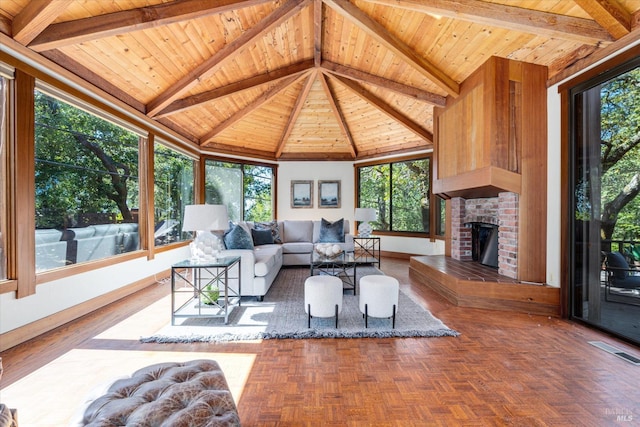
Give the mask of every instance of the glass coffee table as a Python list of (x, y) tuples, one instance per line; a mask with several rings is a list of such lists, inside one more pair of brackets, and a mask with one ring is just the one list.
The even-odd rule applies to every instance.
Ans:
[(345, 252), (333, 257), (328, 257), (319, 253), (314, 250), (311, 255), (310, 268), (310, 275), (330, 275), (340, 278), (343, 282), (343, 288), (346, 290), (352, 290), (355, 296), (357, 293), (356, 270), (357, 264), (353, 252)]

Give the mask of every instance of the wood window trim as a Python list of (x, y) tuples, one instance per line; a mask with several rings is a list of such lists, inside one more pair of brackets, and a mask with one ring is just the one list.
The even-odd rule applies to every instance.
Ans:
[[(433, 151), (423, 153), (418, 153), (410, 155), (387, 159), (381, 159), (358, 163), (354, 164), (354, 206), (358, 207), (360, 188), (359, 174), (358, 172), (360, 168), (385, 164), (398, 163), (414, 160), (418, 160), (429, 159), (431, 184), (433, 181), (433, 170), (434, 166), (433, 157)], [(386, 230), (374, 230), (375, 235), (402, 237), (428, 238), (432, 241), (439, 240), (443, 240), (445, 236), (439, 236), (432, 232), (435, 225), (433, 220), (434, 216), (434, 209), (430, 208), (430, 228), (429, 232), (414, 232)], [(431, 191), (430, 198), (430, 206), (433, 207), (436, 196)]]

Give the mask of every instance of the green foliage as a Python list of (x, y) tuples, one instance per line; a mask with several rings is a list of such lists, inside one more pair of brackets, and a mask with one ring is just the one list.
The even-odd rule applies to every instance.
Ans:
[(640, 68), (636, 68), (609, 81), (601, 87), (601, 140), (602, 186), (601, 191), (603, 234), (606, 238), (617, 240), (640, 240), (640, 198), (637, 194), (640, 190)]
[(249, 221), (268, 221), (273, 219), (273, 169), (267, 166), (263, 166), (207, 160), (205, 164), (205, 185), (206, 203), (226, 205), (229, 213), (229, 218), (234, 221), (244, 220)]
[[(137, 172), (138, 168), (138, 137), (129, 131), (40, 92), (36, 92), (35, 110), (36, 124), (36, 184), (36, 228), (59, 228), (97, 223), (112, 222), (118, 218), (130, 220), (132, 215), (129, 206), (137, 206), (138, 200)], [(136, 184), (129, 185), (130, 180)]]
[(184, 206), (194, 203), (194, 160), (160, 144), (156, 144), (154, 150), (154, 219), (156, 226), (163, 224), (168, 228), (167, 232), (162, 233), (156, 237), (155, 245), (160, 245), (183, 240), (183, 236), (181, 231), (184, 212)]
[(378, 214), (378, 221), (370, 223), (375, 230), (384, 230), (416, 232), (429, 232), (429, 217), (430, 175), (429, 159), (421, 159), (402, 162), (390, 163), (364, 167), (359, 168), (359, 206), (374, 208)]

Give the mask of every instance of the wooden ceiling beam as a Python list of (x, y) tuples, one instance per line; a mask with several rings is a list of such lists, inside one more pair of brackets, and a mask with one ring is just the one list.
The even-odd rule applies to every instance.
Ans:
[(313, 28), (314, 40), (314, 64), (316, 67), (320, 67), (322, 61), (323, 29), (323, 16), (322, 9), (323, 7), (322, 0), (314, 0), (313, 6), (314, 8)]
[(340, 106), (336, 101), (336, 97), (335, 95), (329, 86), (326, 80), (324, 73), (319, 74), (321, 84), (324, 90), (333, 110), (337, 121), (345, 137), (349, 144), (350, 148), (350, 152), (355, 160), (357, 157), (358, 151), (355, 143), (346, 121), (344, 115)]
[(302, 109), (313, 84), (317, 71), (315, 71), (311, 73), (310, 72), (304, 85), (297, 98), (286, 125), (283, 133), (276, 147), (275, 153), (275, 157), (278, 158), (282, 155), (285, 144), (290, 135)]
[(446, 97), (403, 84), (378, 76), (371, 74), (346, 66), (328, 61), (322, 61), (322, 68), (333, 74), (339, 75), (363, 83), (374, 85), (400, 94), (409, 97), (437, 106), (442, 107), (446, 106)]
[(386, 28), (370, 17), (355, 5), (346, 0), (322, 0), (332, 9), (352, 22), (367, 34), (372, 37), (441, 88), (448, 94), (454, 97), (459, 96), (459, 84), (436, 66), (424, 58), (419, 56), (415, 51), (388, 31)]
[(330, 77), (335, 79), (358, 96), (368, 103), (373, 106), (386, 115), (399, 123), (419, 137), (429, 143), (433, 143), (433, 135), (391, 107), (386, 103), (368, 91), (359, 84), (349, 79), (337, 75), (333, 75)]
[(9, 18), (5, 16), (0, 14), (0, 32), (10, 37), (12, 37), (12, 33), (13, 31), (12, 26), (12, 22)]
[(598, 46), (604, 43), (613, 41), (613, 37), (597, 23), (590, 20), (511, 6), (475, 0), (431, 0), (427, 2), (420, 0), (366, 0), (371, 2), (391, 7), (402, 8), (432, 15), (482, 24), (523, 32)]
[(619, 39), (630, 33), (632, 28), (632, 16), (614, 0), (574, 0), (576, 4), (586, 12), (601, 26), (616, 39)]
[(309, 72), (295, 76), (291, 76), (282, 80), (270, 89), (263, 93), (247, 106), (235, 112), (228, 118), (219, 124), (204, 136), (200, 138), (200, 145), (203, 145), (227, 128), (240, 120), (263, 105), (277, 95), (284, 89), (290, 85), (295, 83), (301, 79), (307, 76)]
[(175, 84), (147, 105), (147, 114), (151, 117), (153, 117), (165, 108), (172, 102), (177, 99), (185, 92), (198, 84), (200, 80), (205, 79), (220, 69), (226, 62), (240, 53), (252, 42), (297, 13), (307, 5), (310, 0), (286, 0), (279, 8), (263, 19), (255, 26), (249, 29), (237, 38), (227, 44), (221, 49), (193, 70), (185, 75)]
[(177, 100), (173, 102), (167, 107), (158, 113), (155, 117), (162, 117), (177, 113), (217, 99), (227, 96), (268, 83), (275, 82), (287, 77), (297, 75), (309, 69), (313, 68), (313, 60), (307, 60), (259, 75), (254, 76), (225, 86)]
[(23, 45), (27, 45), (49, 26), (74, 0), (41, 0), (28, 2), (19, 14), (13, 19), (12, 28), (12, 35), (15, 40)]
[(55, 49), (71, 45), (98, 39), (161, 26), (192, 19), (199, 18), (264, 3), (270, 0), (220, 0), (213, 2), (198, 0), (181, 0), (168, 3), (128, 10), (54, 24), (50, 26), (30, 43), (29, 47), (38, 52)]
[(132, 96), (124, 89), (113, 84), (105, 79), (101, 76), (93, 72), (61, 51), (55, 50), (41, 53), (41, 55), (86, 81), (98, 88), (108, 93), (138, 111), (144, 114), (145, 110), (145, 105)]

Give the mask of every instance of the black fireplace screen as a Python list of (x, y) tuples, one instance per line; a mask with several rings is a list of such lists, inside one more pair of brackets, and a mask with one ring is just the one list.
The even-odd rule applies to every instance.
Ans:
[(476, 223), (472, 223), (472, 259), (480, 263), (491, 267), (498, 268), (498, 226), (491, 224), (474, 222)]

